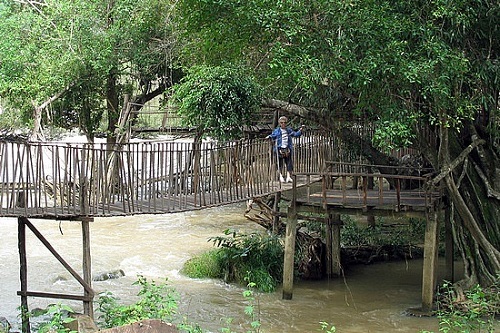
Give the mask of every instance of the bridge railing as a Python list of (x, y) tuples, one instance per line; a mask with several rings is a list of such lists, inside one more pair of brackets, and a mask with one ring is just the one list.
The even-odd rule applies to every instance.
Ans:
[[(210, 141), (200, 143), (172, 141), (136, 142), (110, 148), (104, 143), (91, 144), (59, 143), (22, 143), (0, 142), (0, 216), (25, 216), (54, 217), (127, 215), (143, 213), (163, 213), (187, 210), (236, 202), (275, 191), (277, 182), (275, 159), (270, 141), (262, 139), (219, 143)], [(296, 143), (295, 158), (297, 171), (317, 172), (324, 167), (321, 162), (330, 153), (320, 150), (331, 147), (322, 138), (302, 136)]]

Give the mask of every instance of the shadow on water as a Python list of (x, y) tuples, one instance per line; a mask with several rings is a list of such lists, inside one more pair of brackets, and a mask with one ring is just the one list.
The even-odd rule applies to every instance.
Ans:
[[(111, 291), (125, 303), (134, 301), (138, 290), (137, 286), (132, 285), (138, 274), (157, 281), (166, 277), (181, 296), (180, 312), (187, 314), (189, 319), (214, 332), (219, 331), (227, 318), (233, 318), (236, 325), (246, 325), (249, 321), (245, 318), (244, 307), (247, 303), (242, 296), (244, 288), (214, 280), (195, 280), (184, 277), (179, 272), (186, 260), (211, 248), (212, 244), (207, 241), (209, 237), (221, 235), (224, 229), (234, 228), (246, 233), (263, 229), (243, 217), (244, 205), (235, 205), (186, 213), (96, 219), (91, 225), (92, 269), (94, 274), (123, 269), (125, 277), (92, 283), (96, 292)], [(336, 326), (338, 332), (418, 332), (423, 329), (438, 332), (437, 318), (421, 318), (409, 316), (405, 313), (406, 309), (420, 306), (422, 260), (412, 260), (350, 267), (344, 278), (318, 281), (299, 281), (295, 283), (292, 301), (282, 301), (280, 290), (273, 294), (259, 294), (257, 308), (263, 332), (316, 332), (320, 329), (319, 321), (325, 321)], [(20, 301), (16, 294), (19, 289), (19, 261), (17, 251), (17, 221), (13, 219), (1, 219), (4, 240), (0, 245), (0, 264), (1, 274), (0, 297), (0, 316), (6, 317), (14, 326), (18, 325), (17, 310)], [(72, 278), (33, 235), (28, 234), (28, 288), (34, 291), (80, 293), (81, 289)], [(81, 269), (81, 228), (78, 222), (61, 222), (59, 230), (59, 221), (35, 220), (33, 222), (56, 249), (77, 271)], [(30, 299), (30, 308), (43, 307), (58, 300)], [(80, 310), (81, 304), (64, 302)]]

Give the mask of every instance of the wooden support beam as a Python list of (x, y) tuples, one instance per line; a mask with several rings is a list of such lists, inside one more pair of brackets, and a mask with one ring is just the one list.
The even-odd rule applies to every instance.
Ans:
[[(93, 302), (94, 292), (91, 287), (91, 267), (89, 223), (94, 219), (91, 217), (85, 217), (81, 218), (82, 224), (83, 250), (83, 278), (70, 266), (52, 246), (47, 240), (26, 217), (18, 217), (18, 237), (20, 261), (20, 271), (21, 289), (17, 294), (21, 297), (22, 319), (22, 333), (30, 333), (30, 328), (29, 317), (25, 315), (29, 312), (28, 307), (28, 297), (43, 297), (65, 299), (79, 300), (83, 301), (84, 313), (93, 317)], [(63, 294), (49, 293), (28, 291), (27, 272), (26, 239), (26, 228), (27, 226), (51, 253), (81, 285), (84, 289), (83, 296)]]
[(30, 291), (22, 292), (24, 291), (19, 291), (18, 290), (17, 295), (23, 297), (30, 297), (49, 298), (60, 299), (73, 300), (87, 302), (92, 301), (92, 297), (90, 297), (79, 295), (64, 294), (58, 293), (50, 293), (42, 292)]
[(326, 271), (327, 277), (331, 277), (333, 274), (333, 270), (332, 261), (333, 253), (332, 240), (333, 236), (332, 227), (332, 222), (328, 215), (327, 215), (325, 219), (326, 231), (325, 235), (326, 251)]
[[(273, 211), (279, 213), (279, 204), (281, 200), (281, 191), (277, 191), (274, 196)], [(279, 214), (275, 214), (273, 217), (273, 224), (272, 228), (273, 234), (276, 234), (278, 228), (280, 216)]]
[(81, 285), (88, 291), (93, 294), (92, 288), (89, 285), (62, 257), (53, 247), (48, 241), (35, 227), (27, 218), (21, 216), (21, 219), (24, 219), (24, 222), (30, 229), (35, 235), (45, 246), (52, 254)]
[[(91, 263), (90, 238), (90, 229), (89, 224), (95, 220), (91, 217), (82, 218), (82, 224), (83, 254), (82, 259), (83, 279), (91, 289), (92, 275)], [(94, 319), (93, 301), (94, 293), (90, 290), (88, 288), (84, 288), (84, 296), (83, 305), (84, 313)]]
[[(296, 200), (297, 192), (295, 178), (293, 183), (292, 198), (288, 210), (285, 239), (284, 258), (283, 281), (283, 293), (282, 298), (286, 300), (291, 300), (293, 295), (294, 260), (296, 235), (297, 231), (297, 213)], [(297, 176), (293, 175), (294, 178)]]
[(341, 275), (341, 239), (340, 241), (341, 233), (341, 226), (342, 224), (340, 214), (330, 214), (329, 219), (332, 226), (332, 241), (331, 245), (332, 249), (332, 256), (331, 261), (332, 271), (332, 275), (337, 277)]
[(438, 212), (434, 212), (434, 214), (429, 218), (427, 220), (425, 231), (424, 256), (423, 265), (422, 292), (422, 312), (427, 313), (431, 313), (433, 309), (433, 302), (437, 278), (438, 241), (439, 240), (438, 229), (439, 222), (438, 217)]
[[(18, 244), (20, 260), (20, 284), (21, 292), (26, 293), (27, 291), (27, 268), (26, 245), (26, 227), (25, 218), (19, 217), (18, 220)], [(30, 323), (28, 313), (29, 313), (28, 304), (28, 300), (27, 295), (23, 294), (21, 297), (21, 309), (22, 331), (24, 333), (30, 333)]]

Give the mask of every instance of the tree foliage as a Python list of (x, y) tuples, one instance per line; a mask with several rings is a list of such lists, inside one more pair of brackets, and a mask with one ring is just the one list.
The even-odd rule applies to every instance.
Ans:
[(104, 115), (109, 121), (107, 130), (113, 135), (119, 114), (122, 108), (125, 95), (130, 95), (132, 102), (144, 104), (148, 99), (162, 94), (166, 86), (172, 84), (172, 65), (175, 54), (175, 38), (170, 20), (171, 2), (162, 0), (76, 1), (57, 0), (49, 2), (24, 2), (2, 1), (0, 7), (0, 31), (3, 37), (0, 43), (2, 58), (0, 66), (0, 96), (12, 106), (24, 113), (27, 119), (32, 118), (33, 108), (42, 104), (53, 96), (60, 94), (59, 98), (51, 103), (52, 113), (46, 112), (45, 121), (53, 121), (66, 127), (79, 125), (91, 137)]
[[(459, 120), (475, 116), (480, 100), (477, 88), (463, 95), (459, 88), (466, 82), (472, 83), (474, 61), (456, 44), (463, 43), (462, 36), (486, 34), (480, 39), (493, 42), (484, 46), (490, 49), (498, 46), (492, 38), (498, 30), (493, 23), (498, 7), (494, 2), (464, 1), (457, 2), (441, 1), (434, 2), (420, 1), (410, 3), (406, 1), (337, 1), (333, 0), (305, 1), (268, 1), (264, 0), (240, 1), (202, 1), (182, 0), (179, 5), (189, 46), (189, 58), (194, 62), (204, 61), (213, 64), (232, 62), (245, 63), (256, 71), (271, 95), (306, 106), (322, 106), (332, 112), (354, 112), (371, 115), (375, 119), (395, 121), (405, 131), (414, 127), (418, 119), (435, 123), (443, 120), (441, 110), (448, 109), (448, 126), (458, 125)], [(489, 68), (485, 73), (493, 80), (498, 64), (491, 60)], [(477, 28), (480, 24), (485, 26), (479, 32)]]
[(260, 99), (259, 88), (250, 76), (231, 68), (199, 66), (191, 68), (189, 72), (175, 88), (172, 99), (186, 126), (196, 128), (200, 135), (207, 134), (218, 139), (228, 139), (240, 137), (244, 126), (248, 123), (260, 106)]
[[(466, 265), (466, 285), (471, 286), (477, 281), (484, 285), (491, 284), (500, 268), (499, 208), (498, 170), (494, 166), (500, 163), (498, 120), (500, 81), (500, 33), (499, 28), (500, 2), (488, 0), (386, 1), (342, 0), (294, 1), (181, 0), (178, 6), (188, 52), (183, 53), (185, 61), (202, 62), (210, 64), (237, 63), (251, 68), (264, 87), (266, 95), (299, 105), (300, 115), (328, 130), (335, 131), (340, 119), (360, 119), (376, 129), (375, 142), (379, 151), (404, 145), (418, 148), (439, 174), (434, 184), (441, 180), (455, 212), (453, 223), (456, 241)], [(353, 146), (359, 140), (348, 140)], [(338, 135), (345, 135), (346, 131), (337, 131)]]

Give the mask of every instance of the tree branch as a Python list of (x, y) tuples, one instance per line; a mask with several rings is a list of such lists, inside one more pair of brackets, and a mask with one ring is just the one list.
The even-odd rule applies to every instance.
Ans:
[(486, 176), (484, 173), (477, 164), (473, 162), (474, 167), (476, 171), (486, 187), (487, 191), (487, 196), (491, 198), (496, 198), (494, 199), (500, 200), (500, 192), (497, 191), (493, 189)]
[(266, 99), (262, 101), (262, 106), (269, 108), (280, 109), (287, 112), (298, 116), (304, 118), (312, 120), (316, 119), (317, 123), (318, 115), (317, 110), (311, 110), (308, 108), (299, 105), (284, 101), (275, 99)]
[(485, 143), (485, 140), (481, 139), (476, 139), (478, 140), (475, 140), (467, 147), (461, 152), (459, 156), (448, 165), (443, 167), (441, 173), (432, 180), (432, 185), (435, 186), (450, 173), (460, 164), (464, 161), (474, 148)]

